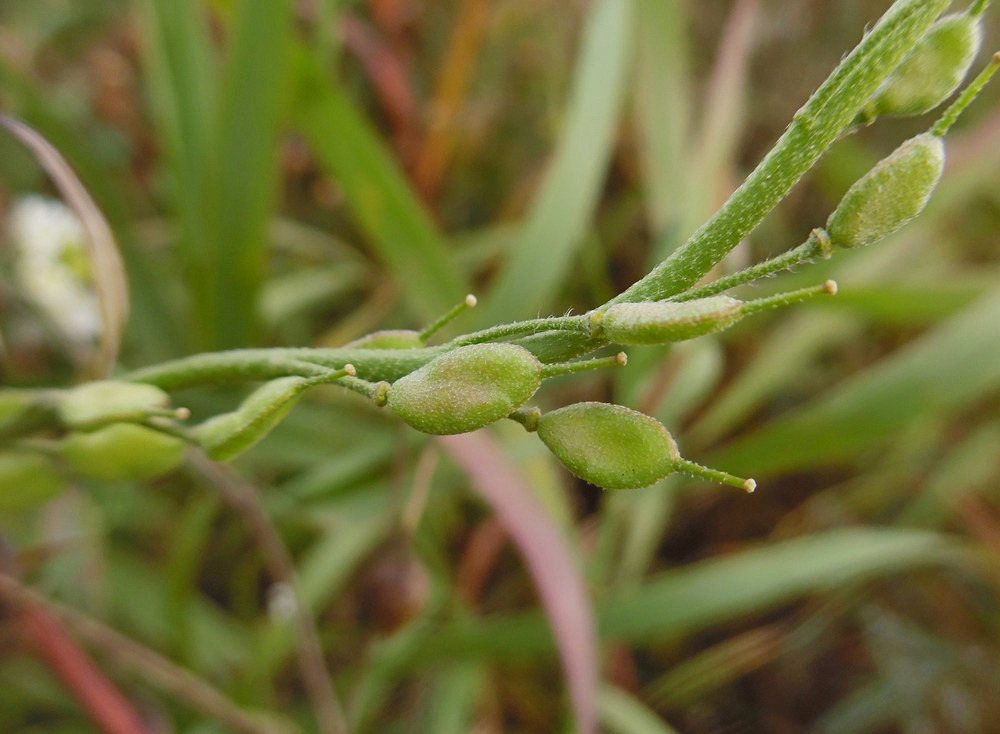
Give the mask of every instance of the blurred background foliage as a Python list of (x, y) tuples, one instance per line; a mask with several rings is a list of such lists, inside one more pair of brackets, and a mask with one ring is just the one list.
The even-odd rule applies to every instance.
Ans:
[[(636, 280), (707, 217), (773, 143), (796, 110), (889, 1), (482, 0), (208, 0), (17, 0), (0, 4), (0, 108), (40, 130), (69, 160), (114, 227), (127, 265), (133, 307), (120, 363), (125, 370), (187, 353), (250, 345), (338, 345), (376, 328), (419, 328), (472, 290), (482, 302), (448, 331), (597, 305)], [(995, 88), (973, 107), (949, 139), (949, 168), (929, 208), (916, 223), (884, 242), (744, 290), (754, 296), (837, 277), (841, 295), (744, 323), (719, 337), (630, 352), (630, 366), (616, 375), (557, 381), (538, 398), (545, 407), (582, 399), (613, 400), (655, 415), (671, 428), (686, 456), (759, 479), (753, 497), (675, 477), (646, 490), (609, 494), (574, 481), (518, 426), (493, 431), (570, 546), (589, 587), (600, 631), (602, 728), (616, 732), (991, 732), (1000, 718), (1000, 337), (1000, 109)], [(229, 472), (197, 464), (146, 485), (78, 482), (44, 504), (0, 508), (4, 568), (74, 612), (60, 618), (157, 732), (236, 732), (241, 709), (272, 712), (262, 731), (332, 729), (310, 684), (282, 559), (240, 499), (250, 485), (285, 547), (353, 732), (550, 732), (571, 727), (562, 671), (531, 580), (503, 527), (437, 445), (354, 397), (324, 387)], [(27, 194), (54, 195), (41, 169), (13, 137), (0, 136), (2, 384), (63, 385), (79, 379), (74, 339), (25, 288), (12, 212)], [(929, 118), (879, 122), (842, 139), (724, 266), (733, 269), (792, 247), (823, 221), (847, 186), (906, 137), (927, 127)], [(10, 602), (0, 621), (0, 732), (99, 731), (51, 671)], [(199, 389), (176, 396), (199, 417), (231, 406), (237, 392)], [(162, 657), (150, 668), (134, 663), (120, 639), (82, 632), (94, 619)], [(210, 684), (226, 703), (221, 714), (191, 693)], [(1000, 22), (987, 13), (985, 50), (1000, 46)], [(186, 671), (206, 685), (170, 687)]]

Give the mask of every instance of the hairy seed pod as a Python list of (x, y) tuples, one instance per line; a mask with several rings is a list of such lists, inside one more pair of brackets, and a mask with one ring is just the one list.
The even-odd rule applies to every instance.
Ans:
[(68, 435), (60, 445), (60, 454), (65, 461), (82, 476), (102, 480), (137, 480), (150, 478), (165, 473), (179, 464), (185, 453), (186, 443), (180, 439), (145, 426), (132, 423), (116, 423), (91, 432), (75, 432)]
[(313, 383), (307, 378), (291, 376), (269, 381), (258, 388), (247, 397), (235, 411), (214, 416), (193, 429), (193, 435), (211, 458), (218, 460), (226, 460), (234, 457), (251, 447), (267, 435), (288, 413), (304, 390)]
[(868, 245), (898, 230), (923, 210), (941, 175), (944, 164), (944, 147), (942, 139), (930, 133), (924, 133), (906, 141), (852, 185), (827, 221), (827, 230), (834, 245), (847, 248)]
[(523, 347), (507, 343), (466, 345), (445, 353), (392, 384), (388, 393), (388, 407), (410, 426), (425, 433), (440, 435), (458, 434), (475, 430), (504, 418), (530, 398), (538, 388), (541, 378), (541, 363)]
[(584, 402), (570, 405), (542, 415), (537, 424), (537, 433), (548, 448), (572, 473), (590, 483), (606, 489), (634, 489), (648, 486), (674, 471), (675, 462), (680, 458), (676, 443), (663, 425), (654, 418), (622, 406), (596, 402)]
[(592, 312), (590, 319), (591, 332), (596, 335), (602, 335), (614, 342), (623, 345), (661, 344), (689, 339), (725, 329), (741, 318), (743, 302), (725, 295), (717, 295), (684, 302), (646, 302), (614, 304), (603, 311)]
[(115, 381), (95, 381), (78, 386), (64, 392), (57, 400), (57, 409), (60, 420), (65, 427), (76, 429), (85, 429), (115, 422), (135, 422), (143, 420), (152, 412), (162, 411), (168, 403), (170, 397), (160, 388), (146, 384)]
[(862, 113), (862, 121), (869, 121), (879, 116), (907, 116), (921, 114), (937, 107), (957, 89), (974, 60), (981, 42), (980, 18), (967, 13), (943, 16), (930, 29), (921, 41), (886, 80), (866, 105)]
[(408, 330), (382, 330), (368, 334), (346, 344), (343, 348), (368, 349), (396, 349), (419, 348), (426, 346), (419, 332)]
[(0, 454), (0, 512), (20, 510), (42, 503), (55, 496), (63, 489), (65, 482), (49, 458), (40, 454), (22, 451), (14, 451)]

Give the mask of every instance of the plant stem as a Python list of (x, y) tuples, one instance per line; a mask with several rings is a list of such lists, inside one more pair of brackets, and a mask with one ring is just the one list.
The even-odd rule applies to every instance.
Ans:
[(865, 102), (920, 39), (934, 20), (948, 4), (948, 0), (898, 0), (795, 115), (791, 124), (764, 159), (714, 216), (686, 242), (646, 276), (604, 305), (627, 301), (658, 300), (678, 294), (702, 277), (762, 220), (852, 121)]
[(975, 98), (1000, 67), (1000, 53), (995, 53), (989, 62), (972, 82), (967, 85), (960, 95), (947, 109), (931, 129), (931, 133), (938, 137), (943, 137), (965, 109)]
[(503, 324), (459, 337), (445, 344), (449, 347), (455, 347), (488, 342), (515, 336), (533, 335), (541, 332), (554, 331), (588, 332), (587, 321), (584, 316), (567, 316), (559, 317), (540, 318), (507, 324)]
[(718, 294), (737, 286), (752, 282), (810, 261), (817, 257), (829, 257), (832, 247), (828, 234), (822, 229), (817, 228), (812, 231), (806, 241), (782, 254), (741, 271), (719, 279), (701, 287), (684, 292), (671, 299), (678, 302), (692, 300)]

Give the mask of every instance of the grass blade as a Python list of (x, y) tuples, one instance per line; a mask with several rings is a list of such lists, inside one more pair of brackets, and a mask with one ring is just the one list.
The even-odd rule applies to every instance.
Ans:
[(581, 245), (597, 204), (614, 144), (625, 90), (633, 36), (632, 8), (629, 0), (599, 0), (591, 5), (575, 70), (565, 126), (555, 154), (521, 232), (511, 248), (506, 264), (479, 310), (480, 323), (489, 324), (532, 317), (552, 304), (554, 295), (567, 275), (577, 248)]

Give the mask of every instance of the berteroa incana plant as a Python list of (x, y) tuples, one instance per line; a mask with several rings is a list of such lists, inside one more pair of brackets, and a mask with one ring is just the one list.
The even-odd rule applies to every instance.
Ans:
[[(903, 227), (924, 209), (943, 171), (946, 133), (1000, 65), (996, 55), (928, 131), (905, 141), (852, 186), (823, 226), (813, 229), (802, 244), (774, 258), (704, 284), (700, 281), (772, 210), (836, 139), (885, 115), (916, 115), (939, 106), (959, 87), (976, 56), (980, 40), (979, 22), (989, 0), (977, 0), (965, 11), (938, 19), (948, 0), (897, 0), (797, 113), (773, 148), (723, 206), (679, 248), (632, 286), (587, 313), (500, 324), (437, 344), (427, 344), (436, 331), (476, 302), (472, 295), (424, 331), (379, 331), (339, 348), (243, 349), (193, 355), (77, 387), (0, 391), (0, 509), (9, 488), (29, 483), (39, 488), (38, 499), (46, 499), (63, 474), (108, 479), (143, 479), (165, 472), (185, 461), (187, 446), (199, 447), (212, 459), (228, 460), (248, 449), (274, 428), (308, 389), (326, 383), (359, 393), (424, 434), (449, 435), (474, 431), (509, 417), (533, 432), (566, 468), (581, 479), (607, 489), (638, 489), (677, 471), (752, 491), (756, 481), (686, 461), (668, 430), (657, 420), (627, 407), (597, 402), (574, 403), (543, 414), (528, 403), (547, 379), (587, 370), (626, 366), (625, 353), (588, 357), (608, 347), (672, 343), (718, 332), (755, 313), (837, 293), (834, 281), (747, 302), (724, 294), (730, 289), (850, 248), (870, 245)], [(185, 387), (261, 381), (238, 407), (190, 427), (184, 407), (170, 408), (170, 393)]]
[[(0, 427), (11, 472), (20, 461), (37, 467), (41, 454), (80, 473), (106, 477), (112, 472), (103, 452), (152, 457), (120, 468), (120, 475), (139, 479), (169, 469), (182, 458), (181, 442), (203, 447), (212, 458), (230, 459), (270, 432), (308, 387), (331, 383), (363, 394), (421, 432), (443, 435), (474, 431), (509, 416), (539, 433), (558, 459), (581, 478), (606, 488), (641, 488), (676, 470), (753, 491), (756, 482), (682, 460), (669, 433), (653, 419), (632, 411), (590, 404), (569, 407), (539, 419), (525, 404), (548, 377), (626, 363), (624, 352), (609, 358), (575, 359), (609, 345), (665, 344), (717, 332), (754, 313), (837, 291), (834, 282), (744, 303), (721, 292), (841, 249), (869, 245), (899, 229), (922, 211), (941, 175), (944, 162), (944, 135), (1000, 64), (995, 57), (929, 131), (908, 140), (853, 185), (822, 228), (814, 229), (803, 244), (780, 256), (701, 286), (695, 285), (778, 201), (829, 145), (859, 120), (869, 122), (881, 114), (917, 114), (938, 104), (954, 91), (974, 59), (979, 43), (978, 21), (987, 3), (980, 0), (963, 13), (932, 22), (946, 2), (898, 1), (802, 108), (775, 147), (722, 208), (677, 251), (629, 289), (589, 313), (502, 324), (429, 347), (425, 342), (438, 329), (476, 301), (472, 296), (423, 332), (377, 332), (339, 349), (296, 348), (254, 349), (202, 354), (141, 369), (112, 382), (66, 390), (42, 390), (2, 395), (6, 409)], [(184, 411), (165, 412), (166, 391), (192, 386), (251, 380), (266, 381), (235, 410), (190, 428), (178, 421)], [(55, 429), (63, 434), (58, 440), (33, 438), (32, 434)]]

